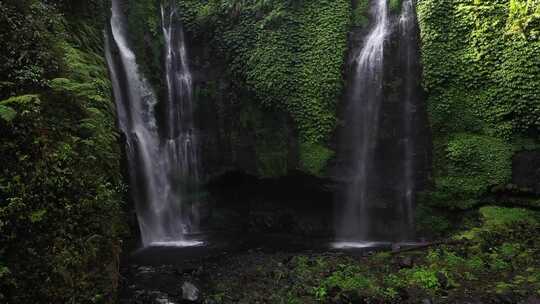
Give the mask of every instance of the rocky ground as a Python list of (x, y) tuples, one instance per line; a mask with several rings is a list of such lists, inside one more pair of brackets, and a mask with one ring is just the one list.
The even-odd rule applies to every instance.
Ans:
[(435, 303), (514, 303), (533, 304), (540, 303), (540, 229), (534, 213), (532, 217), (521, 216), (528, 210), (493, 207), (485, 207), (480, 210), (482, 222), (440, 242), (406, 249), (395, 246), (389, 250), (371, 250), (351, 252), (341, 252), (325, 250), (310, 251), (296, 248), (286, 251), (265, 247), (249, 246), (223, 247), (204, 252), (184, 252), (170, 249), (141, 253), (124, 266), (121, 303), (292, 303), (420, 303), (424, 304)]

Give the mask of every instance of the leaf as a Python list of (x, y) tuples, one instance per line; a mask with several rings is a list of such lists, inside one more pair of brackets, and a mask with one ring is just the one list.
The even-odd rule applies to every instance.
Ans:
[(17, 113), (15, 110), (10, 107), (0, 104), (0, 118), (5, 121), (8, 122), (12, 121), (15, 117)]
[(36, 223), (41, 221), (46, 213), (47, 211), (46, 209), (42, 209), (37, 211), (32, 212), (30, 216), (30, 220), (32, 223)]

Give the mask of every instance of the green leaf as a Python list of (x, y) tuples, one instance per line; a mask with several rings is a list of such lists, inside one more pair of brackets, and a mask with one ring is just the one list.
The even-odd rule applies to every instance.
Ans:
[(15, 110), (10, 107), (0, 104), (0, 118), (5, 121), (8, 122), (12, 121), (15, 117), (17, 113)]

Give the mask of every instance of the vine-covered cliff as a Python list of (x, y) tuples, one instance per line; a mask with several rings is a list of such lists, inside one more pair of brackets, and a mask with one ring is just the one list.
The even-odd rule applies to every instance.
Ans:
[[(522, 151), (538, 151), (540, 100), (540, 4), (533, 1), (451, 1), (423, 0), (418, 2), (418, 13), (421, 32), (422, 61), (424, 70), (423, 83), (426, 93), (434, 145), (434, 188), (425, 201), (428, 205), (438, 208), (461, 209), (472, 208), (480, 203), (493, 202), (495, 198), (485, 196), (491, 193), (500, 194), (507, 192), (524, 195), (532, 195), (539, 190), (532, 186), (538, 183), (538, 174), (533, 171), (518, 172)], [(531, 183), (520, 182), (522, 173)], [(528, 160), (534, 165), (533, 157)], [(512, 175), (513, 158), (515, 167)]]
[[(207, 135), (207, 166), (214, 170), (227, 165), (244, 169), (256, 175), (267, 177), (284, 176), (288, 170), (300, 169), (311, 174), (324, 175), (327, 162), (335, 154), (330, 140), (337, 123), (336, 107), (343, 89), (342, 69), (347, 48), (347, 38), (352, 12), (349, 1), (322, 1), (208, 1), (179, 1), (186, 29), (191, 38), (190, 51), (198, 83), (197, 97), (201, 123), (200, 127)], [(136, 29), (133, 34), (143, 65), (159, 87), (160, 38), (159, 27), (159, 5), (148, 1), (136, 0), (129, 8), (129, 18)], [(224, 149), (214, 151), (217, 142)], [(213, 124), (207, 121), (217, 119)]]
[(118, 280), (118, 264), (126, 222), (122, 209), (124, 205), (124, 189), (120, 167), (120, 151), (110, 84), (103, 52), (103, 32), (108, 4), (104, 1), (58, 1), (54, 4), (48, 1), (20, 0), (0, 2), (0, 39), (2, 46), (0, 53), (0, 131), (2, 139), (0, 145), (1, 165), (0, 184), (0, 303), (100, 303), (113, 300)]

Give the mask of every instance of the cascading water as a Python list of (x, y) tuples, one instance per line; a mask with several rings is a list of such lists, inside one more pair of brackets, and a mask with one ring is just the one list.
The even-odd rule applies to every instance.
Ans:
[(181, 22), (178, 17), (175, 1), (171, 0), (167, 8), (161, 5), (162, 29), (165, 40), (165, 66), (167, 90), (166, 115), (166, 134), (165, 149), (169, 176), (181, 186), (179, 190), (183, 200), (182, 206), (186, 228), (191, 232), (198, 231), (198, 219), (199, 195), (198, 186), (199, 182), (198, 141), (197, 133), (194, 124), (192, 85), (192, 76), (189, 66), (184, 34)]
[[(176, 39), (184, 35), (177, 35), (176, 22), (164, 22), (164, 31), (170, 38), (166, 36), (167, 48), (166, 68), (168, 96), (167, 102), (166, 137), (162, 141), (157, 125), (155, 112), (156, 98), (148, 83), (140, 73), (134, 53), (129, 47), (127, 36), (126, 19), (123, 13), (121, 0), (112, 0), (111, 33), (107, 38), (106, 53), (117, 109), (119, 125), (126, 142), (126, 151), (129, 168), (131, 190), (135, 203), (143, 246), (172, 244), (181, 245), (192, 245), (196, 243), (185, 241), (184, 235), (194, 227), (192, 212), (186, 212), (186, 204), (182, 199), (188, 177), (196, 181), (198, 177), (196, 166), (196, 141), (194, 137), (191, 109), (191, 77), (187, 66), (183, 39)], [(117, 50), (118, 55), (112, 53)]]
[[(362, 46), (353, 58), (354, 67), (349, 87), (344, 129), (342, 133), (342, 167), (339, 172), (340, 176), (345, 176), (344, 187), (340, 197), (336, 220), (336, 247), (359, 247), (373, 245), (374, 241), (407, 241), (412, 239), (414, 228), (414, 205), (416, 172), (419, 165), (415, 160), (419, 144), (415, 139), (419, 131), (415, 130), (418, 121), (418, 77), (419, 73), (414, 4), (412, 0), (403, 0), (401, 13), (397, 16), (389, 13), (387, 0), (372, 0), (371, 9), (371, 18), (373, 25), (365, 38)], [(392, 49), (397, 44), (397, 50)]]
[(380, 103), (382, 96), (384, 52), (385, 40), (388, 29), (388, 15), (387, 0), (375, 0), (372, 11), (375, 24), (369, 33), (362, 48), (355, 59), (356, 69), (354, 73), (353, 85), (349, 99), (351, 117), (349, 120), (354, 119), (348, 140), (351, 147), (352, 177), (346, 189), (344, 209), (338, 223), (337, 232), (338, 238), (345, 240), (366, 241), (369, 234), (369, 216), (367, 209), (369, 190), (367, 181), (377, 137)]
[[(407, 224), (409, 230), (412, 229), (414, 222), (414, 193), (415, 189), (414, 162), (414, 150), (415, 146), (413, 132), (414, 105), (416, 82), (414, 75), (416, 75), (415, 67), (416, 67), (415, 59), (417, 55), (415, 44), (416, 22), (415, 17), (413, 0), (404, 0), (402, 3), (402, 10), (399, 19), (400, 49), (399, 52), (401, 58), (404, 84), (402, 98), (403, 96), (403, 149), (404, 153), (403, 170), (403, 183), (404, 205)], [(412, 235), (412, 231), (405, 231), (406, 234)]]

